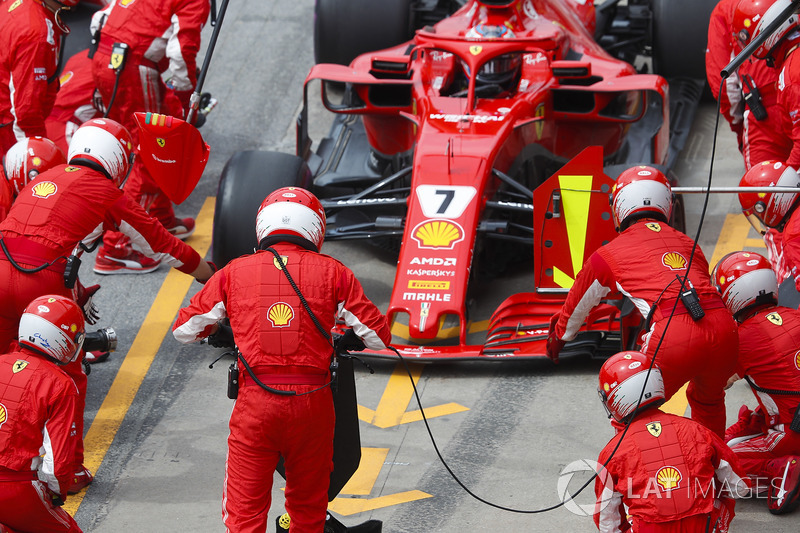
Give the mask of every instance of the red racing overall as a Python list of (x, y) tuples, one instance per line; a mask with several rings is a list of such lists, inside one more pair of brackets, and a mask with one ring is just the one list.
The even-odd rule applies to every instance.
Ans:
[[(739, 376), (748, 376), (752, 382), (760, 388), (782, 391), (800, 391), (800, 311), (784, 307), (769, 307), (748, 318), (739, 326), (740, 346), (737, 372)], [(800, 396), (785, 395), (754, 391), (765, 420), (764, 434), (732, 446), (747, 473), (755, 477), (766, 477), (771, 479), (779, 475), (772, 469), (777, 463), (770, 464), (772, 460), (791, 455), (800, 455), (800, 434), (788, 429), (800, 402)]]
[(605, 298), (628, 297), (645, 318), (656, 304), (650, 329), (645, 336), (641, 352), (655, 357), (664, 378), (665, 394), (667, 400), (689, 381), (687, 395), (693, 418), (723, 437), (725, 429), (724, 388), (735, 367), (738, 342), (736, 323), (711, 283), (708, 263), (698, 246), (695, 250), (689, 278), (698, 294), (706, 316), (695, 322), (678, 298), (681, 286), (679, 278), (685, 276), (688, 262), (694, 243), (689, 237), (663, 223), (645, 219), (633, 223), (608, 244), (598, 249), (583, 266), (562, 307), (555, 329), (558, 338), (567, 341), (574, 339), (589, 312)]
[[(0, 223), (0, 234), (10, 254), (20, 266), (31, 269), (52, 261), (53, 265), (35, 273), (21, 272), (9, 261), (4, 252), (0, 251), (0, 330), (0, 352), (7, 351), (12, 341), (16, 339), (20, 317), (30, 301), (43, 294), (56, 294), (76, 299), (75, 291), (65, 288), (64, 277), (65, 260), (82, 240), (90, 243), (99, 236), (103, 228), (121, 229), (150, 256), (162, 259), (182, 272), (191, 273), (197, 268), (201, 260), (197, 252), (170, 234), (102, 173), (85, 167), (60, 165), (41, 174), (21, 191), (5, 220)], [(81, 435), (83, 426), (83, 409), (86, 391), (86, 378), (80, 356), (76, 361), (65, 366), (64, 370), (74, 379), (79, 390), (77, 426)], [(78, 444), (77, 467), (80, 468), (83, 460), (82, 439)]]
[[(180, 342), (193, 342), (208, 336), (218, 321), (228, 316), (238, 348), (261, 381), (275, 388), (293, 390), (302, 393), (320, 389), (307, 395), (281, 396), (261, 389), (241, 366), (242, 383), (231, 418), (223, 502), (223, 520), (229, 532), (264, 532), (267, 526), (267, 515), (271, 501), (272, 475), (281, 456), (286, 460), (286, 509), (290, 516), (292, 533), (320, 533), (324, 526), (328, 499), (327, 492), (332, 465), (334, 418), (332, 396), (328, 386), (332, 347), (314, 324), (270, 251), (260, 250), (254, 254), (233, 260), (213, 276), (179, 314), (172, 333)], [(325, 331), (330, 331), (337, 317), (353, 328), (369, 349), (382, 349), (392, 338), (386, 319), (367, 297), (352, 271), (335, 259), (291, 243), (281, 242), (272, 247), (283, 257), (290, 274)]]
[[(640, 414), (630, 422), (630, 428), (606, 468), (610, 479), (601, 472), (596, 479), (595, 490), (597, 501), (594, 519), (599, 529), (605, 533), (706, 533), (709, 519), (713, 525), (719, 517), (726, 528), (713, 531), (727, 531), (727, 526), (734, 514), (734, 503), (729, 497), (743, 497), (749, 494), (746, 476), (735, 455), (720, 438), (703, 426), (689, 419), (650, 408)], [(605, 464), (621, 437), (621, 431), (610, 441), (599, 455), (598, 463)], [(715, 491), (721, 487), (728, 489), (728, 496), (715, 503)]]
[(52, 503), (51, 493), (65, 499), (74, 472), (73, 463), (78, 436), (74, 421), (78, 413), (78, 392), (73, 382), (55, 363), (22, 347), (19, 351), (0, 355), (0, 462), (0, 530), (5, 526), (13, 530), (49, 532), (80, 532), (78, 525), (68, 513)]

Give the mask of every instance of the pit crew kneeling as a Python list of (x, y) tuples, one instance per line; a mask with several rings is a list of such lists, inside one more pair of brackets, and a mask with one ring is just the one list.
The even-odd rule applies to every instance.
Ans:
[(0, 531), (25, 532), (81, 532), (79, 526), (67, 512), (60, 508), (72, 483), (74, 454), (79, 438), (74, 421), (79, 411), (78, 390), (74, 382), (59, 366), (75, 361), (82, 347), (85, 327), (82, 309), (70, 298), (57, 295), (45, 295), (32, 300), (23, 312), (18, 329), (18, 349), (0, 356), (0, 487)]
[(231, 418), (223, 502), (223, 520), (228, 532), (266, 531), (274, 472), (282, 455), (286, 476), (285, 507), (290, 517), (292, 533), (320, 533), (325, 527), (329, 482), (332, 469), (334, 425), (335, 420), (330, 371), (333, 350), (329, 334), (338, 318), (344, 321), (369, 349), (384, 349), (392, 338), (386, 318), (368, 298), (351, 270), (335, 259), (318, 253), (325, 237), (326, 217), (318, 198), (304, 189), (287, 187), (276, 190), (263, 201), (256, 217), (257, 252), (234, 260), (218, 271), (180, 312), (172, 333), (179, 342), (194, 342), (218, 333), (218, 322), (229, 317), (234, 341), (241, 353), (237, 358), (245, 364)]
[[(603, 405), (618, 431), (601, 452), (597, 461), (602, 465), (608, 462), (604, 471), (601, 466), (595, 484), (597, 500), (594, 520), (599, 530), (605, 533), (628, 532), (640, 533), (705, 532), (726, 532), (734, 514), (734, 497), (749, 496), (749, 481), (736, 456), (715, 433), (691, 419), (663, 412), (658, 408), (665, 400), (663, 379), (659, 367), (641, 352), (625, 351), (614, 355), (605, 362), (599, 373), (599, 392)], [(628, 426), (626, 431), (616, 424)]]
[(741, 251), (731, 253), (722, 258), (714, 268), (713, 279), (726, 304), (739, 324), (740, 347), (737, 371), (731, 383), (741, 376), (746, 379), (758, 402), (758, 407), (752, 411), (745, 405), (741, 406), (738, 421), (726, 430), (725, 440), (737, 455), (746, 471), (752, 477), (754, 491), (766, 493), (768, 509), (772, 514), (785, 514), (797, 508), (800, 502), (800, 378), (800, 311), (777, 305), (778, 283), (769, 261), (759, 254)]

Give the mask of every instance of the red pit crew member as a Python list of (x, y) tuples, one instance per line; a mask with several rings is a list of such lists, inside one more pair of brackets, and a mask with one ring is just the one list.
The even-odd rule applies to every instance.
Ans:
[(61, 11), (76, 6), (79, 0), (11, 0), (0, 5), (0, 163), (9, 148), (23, 137), (46, 136), (45, 120), (52, 108), (59, 86), (57, 74), (62, 35), (70, 32), (60, 17)]
[(718, 436), (702, 425), (692, 420), (663, 412), (658, 408), (665, 400), (664, 382), (657, 364), (651, 366), (651, 359), (640, 352), (629, 351), (618, 353), (607, 360), (600, 371), (598, 391), (605, 409), (616, 426), (627, 425), (627, 432), (619, 431), (599, 454), (598, 463), (607, 465), (599, 470), (595, 485), (597, 500), (594, 520), (599, 530), (605, 533), (705, 533), (711, 531), (726, 532), (733, 517), (735, 503), (732, 498), (748, 496), (750, 492), (747, 477), (735, 455)]
[[(787, 276), (793, 276), (796, 288), (800, 289), (800, 217), (797, 213), (797, 207), (800, 202), (800, 193), (741, 192), (738, 196), (742, 211), (755, 229), (764, 235), (771, 229), (777, 230), (777, 243), (782, 251), (784, 263), (788, 272)], [(792, 167), (778, 161), (765, 161), (749, 169), (742, 178), (739, 185), (743, 187), (800, 187), (800, 176)], [(780, 271), (776, 273), (783, 282)]]
[[(98, 48), (93, 58), (93, 76), (104, 105), (109, 108), (108, 116), (123, 124), (134, 136), (134, 145), (138, 146), (138, 129), (133, 114), (138, 111), (164, 114), (184, 118), (196, 81), (196, 57), (201, 43), (201, 30), (209, 15), (210, 7), (208, 0), (136, 0), (129, 2), (113, 2), (93, 16), (92, 33), (101, 27)], [(142, 163), (138, 161), (135, 165), (126, 192), (156, 218), (172, 233), (180, 238), (186, 238), (193, 232), (195, 223), (192, 218), (176, 219), (171, 201), (160, 189)], [(155, 266), (152, 261), (130, 250), (129, 241), (117, 231), (104, 235), (103, 245), (98, 252), (94, 270), (101, 275), (130, 272), (142, 273), (151, 271)], [(115, 43), (122, 43), (128, 46), (127, 58), (119, 74), (109, 66)], [(162, 73), (170, 70), (170, 89), (162, 80)], [(117, 259), (128, 259), (124, 263)]]
[(800, 502), (800, 416), (798, 409), (800, 401), (800, 311), (777, 305), (778, 284), (767, 260), (759, 254), (748, 252), (734, 252), (725, 256), (714, 268), (713, 278), (729, 309), (739, 323), (740, 341), (739, 357), (735, 379), (744, 376), (750, 384), (759, 406), (752, 412), (745, 404), (740, 408), (738, 421), (727, 429), (725, 439), (739, 458), (743, 467), (753, 479), (754, 490), (766, 490), (768, 510), (774, 514), (784, 514), (796, 509)]
[[(656, 357), (664, 378), (665, 391), (667, 400), (689, 381), (687, 392), (692, 418), (723, 437), (725, 429), (725, 387), (734, 370), (738, 345), (736, 324), (711, 282), (707, 260), (691, 239), (668, 225), (672, 210), (672, 192), (667, 179), (656, 168), (640, 166), (626, 170), (619, 176), (611, 195), (614, 220), (620, 234), (608, 244), (599, 248), (583, 266), (560, 311), (551, 320), (547, 349), (547, 355), (557, 363), (559, 352), (566, 342), (574, 339), (591, 310), (607, 298), (629, 297), (644, 318), (652, 315), (649, 329), (643, 337), (642, 353)], [(679, 295), (692, 287), (705, 314), (694, 317)], [(693, 254), (685, 290), (681, 285)]]
[(88, 120), (99, 117), (103, 114), (94, 106), (95, 83), (92, 74), (92, 61), (88, 56), (89, 49), (77, 53), (67, 60), (60, 78), (60, 88), (52, 110), (46, 121), (47, 134), (61, 149), (67, 152), (69, 143), (74, 133), (78, 127)]
[[(262, 383), (282, 391), (297, 391), (297, 396), (279, 395), (259, 387), (249, 372), (241, 371), (241, 385), (231, 418), (223, 502), (223, 520), (229, 532), (265, 532), (271, 500), (272, 476), (281, 455), (286, 461), (286, 509), (291, 518), (291, 533), (319, 533), (324, 529), (333, 451), (334, 411), (329, 383), (332, 346), (319, 329), (329, 333), (337, 318), (343, 320), (369, 349), (383, 349), (392, 339), (386, 319), (368, 298), (352, 272), (337, 260), (319, 253), (325, 234), (325, 212), (316, 197), (304, 189), (283, 187), (266, 197), (255, 220), (259, 247), (256, 253), (232, 261), (211, 278), (180, 313), (172, 333), (180, 342), (195, 342), (216, 332), (218, 321), (229, 317), (233, 336), (242, 356)], [(277, 252), (312, 312), (307, 312), (270, 247)], [(311, 313), (318, 318), (319, 330), (312, 319)]]
[[(90, 245), (106, 227), (121, 230), (150, 255), (203, 282), (212, 276), (213, 270), (193, 249), (169, 233), (121, 190), (130, 166), (132, 147), (130, 136), (123, 126), (109, 119), (93, 119), (79, 128), (73, 137), (68, 156), (69, 166), (59, 165), (41, 174), (21, 191), (5, 220), (0, 225), (3, 248), (0, 252), (0, 347), (4, 352), (16, 337), (17, 324), (24, 308), (33, 297), (49, 293), (58, 294), (78, 300), (87, 314), (92, 308), (91, 295), (81, 294), (77, 288), (66, 288), (65, 273), (67, 263), (82, 241)], [(76, 420), (78, 434), (82, 436), (86, 378), (80, 358), (64, 367), (79, 388), (79, 416)], [(91, 480), (91, 474), (82, 467), (83, 449), (80, 440), (75, 466), (83, 476), (75, 479)]]
[(49, 169), (66, 163), (66, 157), (63, 151), (50, 140), (42, 137), (34, 137), (21, 140), (10, 148), (3, 161), (4, 178), (0, 184), (0, 223), (4, 220), (14, 200), (22, 189), (39, 174)]
[(60, 507), (72, 482), (74, 453), (79, 436), (74, 421), (79, 412), (77, 390), (73, 380), (57, 366), (71, 363), (79, 358), (84, 335), (84, 319), (80, 307), (71, 299), (56, 295), (46, 295), (34, 299), (24, 310), (18, 328), (18, 349), (0, 356), (0, 483), (0, 531), (73, 532), (81, 531), (74, 519)]

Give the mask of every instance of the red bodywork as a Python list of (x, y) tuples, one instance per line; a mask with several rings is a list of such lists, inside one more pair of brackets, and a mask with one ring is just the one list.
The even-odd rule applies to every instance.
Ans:
[[(415, 345), (402, 347), (401, 354), (421, 360), (526, 357), (543, 357), (549, 317), (559, 309), (575, 275), (594, 249), (616, 236), (607, 198), (614, 181), (603, 173), (604, 164), (614, 161), (632, 124), (643, 118), (647, 107), (660, 100), (660, 122), (650, 140), (652, 159), (643, 163), (663, 164), (667, 156), (669, 129), (667, 82), (658, 75), (639, 75), (630, 64), (612, 58), (596, 44), (587, 28), (593, 25), (593, 7), (565, 0), (526, 0), (505, 8), (488, 8), (474, 1), (434, 27), (418, 31), (411, 43), (357, 57), (349, 67), (321, 63), (313, 68), (305, 81), (323, 80), (323, 102), (330, 111), (362, 117), (370, 148), (381, 155), (413, 154), (410, 191), (395, 279), (387, 314), (393, 319), (406, 314), (409, 334)], [(520, 175), (519, 163), (531, 149), (569, 163), (554, 174), (534, 179), (532, 202), (508, 207), (529, 211), (532, 218), (535, 278), (533, 291), (508, 298), (492, 316), (485, 345), (467, 344), (466, 295), (475, 242), (484, 213), (503, 183), (495, 172)], [(446, 95), (448, 86), (465, 73), (477, 73), (488, 60), (511, 53), (522, 53), (520, 81), (505, 95), (486, 97), (476, 94), (476, 75), (465, 74), (470, 82), (464, 95)], [(606, 304), (593, 314), (582, 343), (619, 330), (619, 309)], [(456, 316), (460, 325), (457, 346), (433, 346), (446, 316)], [(326, 82), (346, 83), (357, 96), (345, 105), (334, 104), (326, 92)], [(482, 26), (508, 28), (510, 36), (491, 40), (467, 38), (471, 29)], [(303, 156), (309, 143), (300, 132), (297, 151)]]

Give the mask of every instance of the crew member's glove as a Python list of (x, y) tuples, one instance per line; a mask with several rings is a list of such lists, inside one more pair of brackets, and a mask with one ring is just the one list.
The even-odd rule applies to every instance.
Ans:
[(228, 321), (218, 323), (218, 328), (217, 332), (209, 336), (207, 340), (209, 345), (218, 348), (233, 348), (235, 345), (232, 329)]
[(362, 351), (366, 349), (366, 346), (359, 336), (355, 333), (353, 329), (348, 329), (336, 342), (336, 349), (338, 353), (354, 351)]
[(88, 287), (84, 287), (79, 281), (77, 288), (77, 303), (82, 309), (87, 323), (91, 325), (95, 325), (99, 317), (99, 311), (97, 307), (93, 302), (93, 296), (100, 288), (99, 284)]
[(559, 361), (559, 353), (567, 342), (559, 339), (556, 333), (556, 325), (561, 314), (557, 313), (551, 317), (549, 328), (548, 337), (546, 345), (546, 354), (556, 365)]
[(51, 502), (54, 507), (60, 507), (64, 505), (64, 498), (59, 494), (55, 492), (48, 487), (46, 487), (47, 494)]

